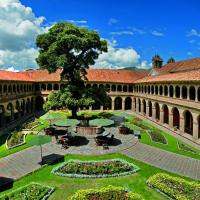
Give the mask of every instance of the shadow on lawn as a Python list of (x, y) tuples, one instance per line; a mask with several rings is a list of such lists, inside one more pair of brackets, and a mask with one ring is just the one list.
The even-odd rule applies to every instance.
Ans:
[(41, 165), (46, 165), (44, 164), (52, 165), (60, 162), (64, 162), (64, 156), (63, 155), (55, 154), (49, 154), (51, 155), (44, 156), (42, 157), (42, 161), (38, 163)]
[(14, 180), (10, 178), (4, 177), (0, 177), (0, 192), (2, 192), (9, 189), (13, 187), (13, 184)]

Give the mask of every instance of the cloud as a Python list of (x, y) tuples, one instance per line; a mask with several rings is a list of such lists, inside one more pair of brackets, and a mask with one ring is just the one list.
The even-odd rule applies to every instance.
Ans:
[(199, 33), (196, 29), (192, 29), (190, 32), (189, 31), (187, 35), (188, 37), (193, 36), (200, 37), (200, 31)]
[(37, 49), (34, 48), (34, 45), (37, 35), (43, 33), (47, 31), (49, 27), (43, 26), (45, 18), (41, 16), (42, 17), (36, 17), (31, 8), (23, 5), (21, 3), (19, 0), (5, 0), (0, 2), (0, 60), (0, 68), (13, 66), (19, 69), (25, 69), (26, 67), (31, 68), (36, 68), (37, 66), (35, 59), (38, 54)]
[(114, 18), (110, 18), (108, 22), (108, 25), (112, 25), (118, 23), (118, 20)]
[(191, 52), (187, 52), (187, 56), (188, 54), (190, 56), (194, 54)]
[(135, 34), (131, 31), (118, 31), (114, 32), (110, 32), (109, 34), (113, 36), (116, 35), (133, 35)]
[(129, 29), (135, 34), (140, 34), (141, 35), (147, 33), (142, 29), (141, 29), (133, 27), (128, 27), (128, 29)]
[(196, 43), (196, 40), (190, 40), (189, 43), (192, 44)]
[(18, 70), (13, 67), (10, 67), (4, 70), (9, 71), (16, 72), (20, 71)]
[(160, 37), (164, 36), (164, 33), (154, 30), (155, 31), (151, 31), (151, 34), (154, 36)]
[(66, 20), (67, 22), (75, 24), (87, 24), (87, 21), (85, 20)]
[(139, 58), (140, 60), (140, 55), (132, 48), (117, 48), (117, 44), (116, 40), (112, 40), (114, 41), (108, 41), (108, 52), (106, 53), (101, 54), (95, 64), (92, 68), (99, 68), (116, 69), (120, 69), (128, 67), (134, 67), (136, 66), (140, 68), (149, 68), (149, 66), (146, 61), (144, 61), (140, 63)]

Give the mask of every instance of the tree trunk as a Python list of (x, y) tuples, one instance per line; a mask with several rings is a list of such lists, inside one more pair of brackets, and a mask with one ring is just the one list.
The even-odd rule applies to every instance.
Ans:
[(72, 108), (72, 118), (77, 119), (77, 110), (79, 109), (75, 108)]

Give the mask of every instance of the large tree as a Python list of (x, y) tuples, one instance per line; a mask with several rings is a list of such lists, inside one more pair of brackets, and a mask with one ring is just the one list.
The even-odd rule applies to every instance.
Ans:
[(53, 73), (60, 69), (61, 69), (61, 80), (68, 80), (68, 85), (65, 89), (51, 95), (49, 99), (45, 106), (46, 109), (57, 109), (65, 107), (71, 110), (73, 117), (77, 117), (77, 111), (79, 107), (92, 105), (102, 97), (98, 96), (101, 94), (104, 99), (106, 94), (105, 90), (98, 91), (92, 89), (88, 90), (85, 86), (85, 81), (87, 81), (86, 75), (87, 73), (86, 69), (88, 69), (90, 65), (94, 65), (96, 60), (101, 53), (107, 51), (107, 43), (105, 40), (101, 40), (97, 32), (89, 30), (85, 28), (76, 26), (76, 25), (64, 22), (56, 24), (46, 33), (39, 35), (36, 40), (36, 44), (39, 49), (39, 55), (36, 60), (41, 69), (47, 69), (49, 73)]

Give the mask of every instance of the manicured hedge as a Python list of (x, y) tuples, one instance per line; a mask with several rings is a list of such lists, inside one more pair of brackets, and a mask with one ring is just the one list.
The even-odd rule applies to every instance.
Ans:
[(181, 142), (182, 141), (177, 141), (178, 148), (181, 150), (189, 152), (194, 154), (198, 154), (198, 152), (190, 146), (186, 144)]
[(69, 200), (143, 200), (143, 199), (139, 194), (131, 192), (127, 192), (121, 187), (108, 186), (100, 189), (93, 189), (81, 190), (75, 193)]
[(24, 140), (26, 139), (23, 137), (25, 137), (24, 133), (20, 131), (20, 132), (15, 131), (8, 137), (7, 142), (7, 148), (12, 148), (20, 145), (24, 143), (26, 142)]
[(147, 180), (147, 184), (151, 187), (156, 189), (163, 193), (169, 197), (176, 200), (199, 200), (200, 198), (200, 184), (196, 182), (190, 181), (186, 181), (185, 179), (181, 178), (174, 177), (167, 174), (161, 173), (159, 173), (152, 176)]
[(126, 161), (118, 159), (110, 159), (112, 160), (94, 161), (88, 161), (70, 160), (58, 166), (52, 170), (52, 173), (56, 175), (61, 176), (76, 178), (100, 178), (111, 177), (127, 175), (137, 172), (140, 168), (136, 166), (131, 163), (129, 163)]
[(167, 144), (167, 141), (165, 137), (157, 130), (151, 129), (153, 130), (149, 130), (148, 132), (153, 142), (155, 142), (163, 144)]
[(53, 188), (36, 183), (32, 183), (30, 184), (25, 186), (17, 189), (18, 190), (15, 190), (10, 193), (0, 197), (1, 200), (46, 200), (51, 195), (54, 190), (54, 188)]

